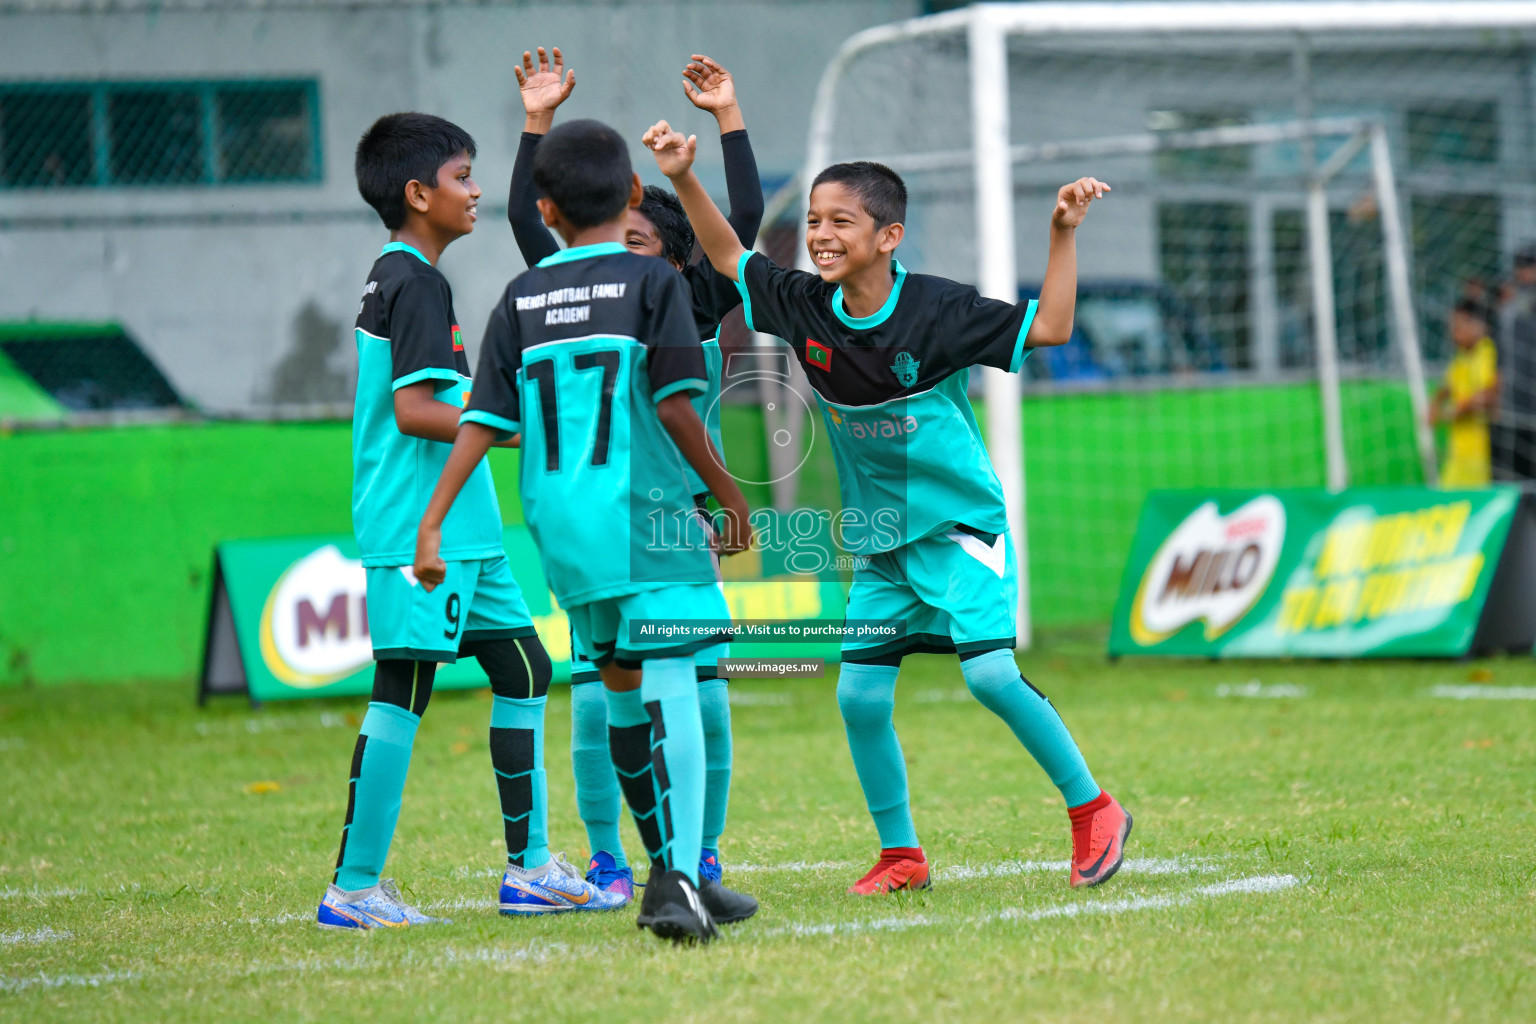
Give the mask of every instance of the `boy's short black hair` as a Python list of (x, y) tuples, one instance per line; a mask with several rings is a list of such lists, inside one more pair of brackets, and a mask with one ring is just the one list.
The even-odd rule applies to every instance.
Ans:
[(1457, 301), (1453, 308), (1454, 313), (1472, 316), (1486, 324), (1489, 314), (1489, 310), (1485, 304), (1474, 299), (1464, 298)]
[(818, 174), (812, 184), (812, 190), (824, 183), (841, 183), (857, 196), (864, 210), (875, 220), (877, 229), (905, 221), (908, 192), (903, 180), (894, 170), (880, 163), (869, 161), (857, 161), (829, 166)]
[(642, 201), (638, 209), (653, 225), (662, 244), (662, 257), (681, 267), (687, 266), (692, 256), (695, 243), (695, 235), (682, 204), (674, 193), (653, 185), (644, 187)]
[(593, 227), (613, 219), (627, 208), (632, 187), (633, 172), (626, 144), (616, 130), (596, 120), (575, 120), (555, 127), (540, 142), (535, 155), (532, 174), (534, 183), (542, 196), (551, 200), (569, 222), (579, 228)]
[(409, 181), (416, 180), (430, 187), (436, 187), (438, 170), (448, 161), (463, 152), (473, 159), (476, 153), (475, 141), (464, 129), (440, 117), (416, 112), (401, 112), (380, 117), (364, 134), (356, 147), (355, 171), (359, 192), (368, 204), (377, 211), (387, 229), (396, 230), (403, 226), (406, 216), (404, 189)]

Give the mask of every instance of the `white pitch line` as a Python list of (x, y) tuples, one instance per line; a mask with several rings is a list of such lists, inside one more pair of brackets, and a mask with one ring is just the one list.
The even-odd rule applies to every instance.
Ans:
[(1432, 687), (1427, 695), (1431, 697), (1458, 700), (1536, 700), (1536, 687), (1517, 686), (1469, 685), (1454, 685), (1446, 684)]
[(795, 702), (792, 694), (784, 692), (763, 692), (741, 691), (732, 688), (728, 693), (729, 704), (733, 706), (790, 706)]
[(31, 945), (63, 940), (72, 937), (73, 933), (67, 930), (59, 931), (50, 927), (44, 926), (30, 931), (20, 930), (0, 932), (0, 945)]
[[(936, 869), (933, 876), (938, 880), (958, 880), (1012, 876), (1026, 874), (1068, 872), (1071, 866), (1069, 860), (1055, 861), (1009, 861), (975, 867), (964, 865)], [(1121, 871), (1143, 875), (1206, 874), (1218, 872), (1221, 868), (1217, 861), (1180, 857), (1170, 858), (1130, 858), (1123, 863)]]
[(0, 752), (18, 751), (26, 748), (25, 740), (20, 737), (0, 737)]
[(1300, 880), (1295, 876), (1287, 874), (1245, 877), (1199, 887), (1181, 894), (1134, 897), (1079, 903), (1064, 904), (1036, 909), (1010, 908), (991, 914), (969, 917), (936, 917), (924, 915), (877, 918), (872, 920), (824, 923), (795, 923), (757, 933), (761, 937), (784, 935), (809, 937), (896, 931), (935, 926), (976, 926), (999, 922), (1035, 921), (1088, 915), (1111, 914), (1184, 906), (1203, 898), (1217, 898), (1230, 895), (1279, 892), (1296, 886)]
[(420, 952), (413, 949), (405, 949), (397, 956), (382, 957), (370, 955), (362, 949), (348, 955), (336, 957), (312, 957), (273, 964), (253, 965), (244, 972), (248, 975), (273, 973), (328, 974), (349, 971), (405, 967), (421, 964), (432, 966), (465, 965), (513, 966), (528, 963), (540, 964), (573, 956), (590, 955), (597, 950), (581, 950), (573, 952), (566, 943), (535, 942), (513, 947), (482, 947), (467, 949), (448, 947), (437, 953)]
[[(1014, 876), (1023, 874), (1065, 872), (1071, 870), (1068, 860), (1052, 861), (1007, 861), (973, 866), (964, 864), (938, 868), (933, 872), (936, 880), (959, 880)], [(1168, 858), (1130, 858), (1125, 861), (1122, 870), (1135, 874), (1154, 875), (1214, 873), (1222, 868), (1219, 860), (1184, 857)], [(776, 864), (725, 864), (726, 873), (791, 872), (811, 872), (848, 869), (860, 866), (861, 862), (839, 861), (797, 862)]]
[(452, 899), (423, 904), (422, 910), (446, 911), (479, 910), (499, 909), (499, 900), (483, 898), (472, 898), (461, 897)]
[(1302, 698), (1308, 695), (1306, 687), (1290, 683), (1265, 684), (1256, 678), (1240, 684), (1219, 684), (1215, 689), (1215, 695), (1220, 698), (1230, 697), (1268, 699)]
[(918, 691), (912, 696), (915, 703), (969, 703), (975, 700), (967, 688), (961, 687), (949, 689), (929, 689)]
[(0, 992), (17, 993), (33, 988), (94, 987), (117, 982), (130, 980), (140, 977), (139, 971), (108, 971), (99, 974), (89, 975), (70, 974), (52, 975), (41, 973), (33, 976), (19, 977), (0, 977)]
[(77, 887), (70, 887), (50, 889), (20, 889), (12, 887), (0, 888), (0, 899), (36, 899), (40, 900), (84, 895), (87, 890)]
[(726, 873), (789, 872), (810, 872), (850, 868), (855, 866), (855, 862), (827, 861), (810, 862), (797, 861), (778, 864), (725, 864)]

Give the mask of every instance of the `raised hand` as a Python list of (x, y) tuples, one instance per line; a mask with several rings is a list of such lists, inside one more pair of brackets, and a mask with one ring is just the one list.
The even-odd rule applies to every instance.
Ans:
[(737, 105), (733, 78), (728, 71), (708, 56), (694, 54), (684, 70), (683, 84), (685, 92), (692, 103), (701, 109), (717, 112), (723, 108)]
[(1072, 183), (1063, 186), (1058, 190), (1057, 202), (1052, 218), (1052, 227), (1074, 229), (1082, 223), (1092, 201), (1112, 190), (1109, 186), (1092, 177), (1083, 177)]
[(696, 156), (697, 136), (686, 137), (671, 128), (667, 121), (663, 120), (655, 124), (644, 133), (643, 141), (647, 149), (651, 150), (663, 174), (670, 178), (681, 177), (689, 172)]
[(514, 73), (519, 84), (521, 99), (530, 122), (540, 119), (546, 132), (552, 119), (554, 110), (569, 97), (576, 83), (574, 71), (565, 69), (562, 54), (558, 47), (553, 48), (553, 66), (545, 49), (540, 46), (537, 50), (537, 68), (532, 53), (524, 52), (521, 66), (514, 65)]

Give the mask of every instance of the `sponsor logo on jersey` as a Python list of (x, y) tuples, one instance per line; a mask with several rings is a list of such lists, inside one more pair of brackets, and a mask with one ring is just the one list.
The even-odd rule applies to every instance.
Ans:
[(908, 352), (902, 351), (896, 357), (890, 368), (903, 387), (911, 387), (916, 384), (919, 375), (920, 361), (913, 358)]
[(291, 565), (273, 585), (262, 610), (259, 637), (261, 653), (269, 671), (286, 685), (303, 688), (322, 687), (357, 672), (372, 660), (372, 647), (367, 618), (365, 571), (360, 561), (346, 558), (335, 545), (325, 545)]
[(843, 411), (834, 406), (828, 405), (824, 407), (828, 418), (835, 427), (857, 439), (893, 438), (915, 433), (919, 427), (919, 421), (912, 415), (892, 415), (881, 412), (867, 413), (861, 417), (851, 410)]
[(807, 363), (825, 371), (830, 371), (830, 366), (832, 355), (832, 351), (830, 347), (807, 337), (806, 342), (805, 355)]
[(1283, 504), (1273, 496), (1263, 494), (1222, 517), (1214, 500), (1200, 505), (1169, 535), (1148, 565), (1135, 595), (1130, 616), (1130, 629), (1134, 640), (1143, 647), (1159, 643), (1197, 620), (1204, 620), (1206, 640), (1214, 640), (1232, 627), (1253, 607), (1273, 577), (1285, 538), (1286, 516)]

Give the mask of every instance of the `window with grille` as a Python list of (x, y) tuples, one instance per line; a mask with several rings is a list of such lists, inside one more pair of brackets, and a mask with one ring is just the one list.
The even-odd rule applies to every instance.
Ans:
[(255, 80), (128, 83), (0, 83), (0, 188), (122, 187), (318, 182), (321, 177), (318, 89), (316, 81)]

